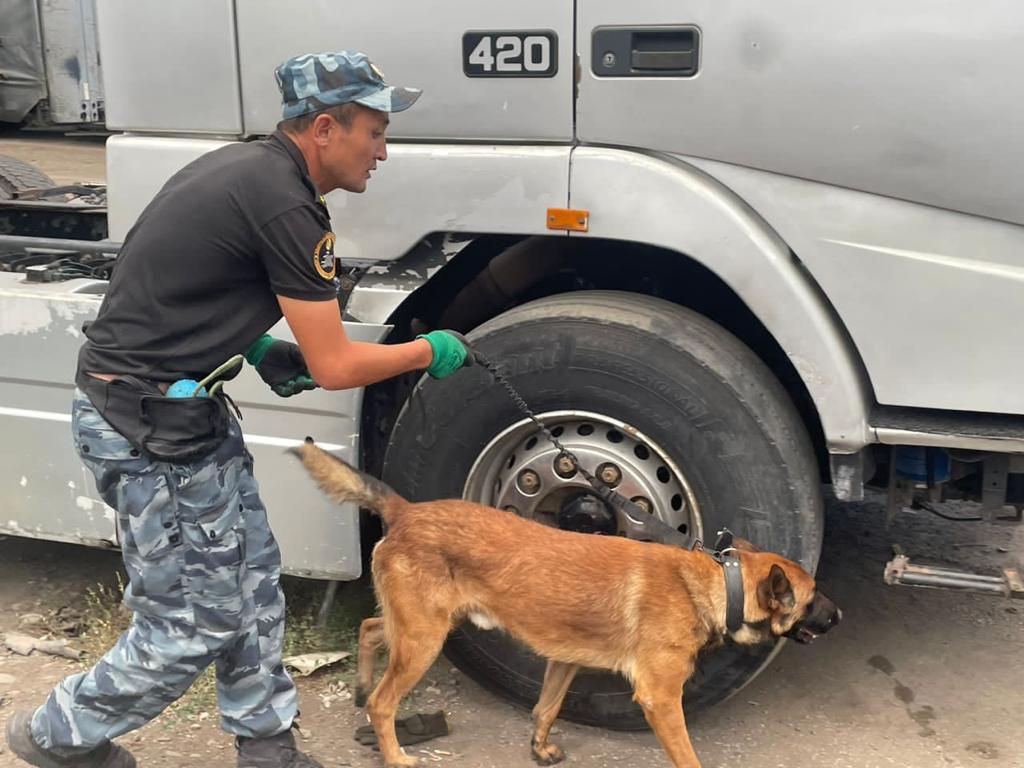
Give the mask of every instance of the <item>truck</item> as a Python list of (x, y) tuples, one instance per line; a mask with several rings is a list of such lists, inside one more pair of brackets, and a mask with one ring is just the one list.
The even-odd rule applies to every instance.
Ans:
[[(437, 327), (461, 331), (501, 369), (542, 423), (600, 480), (697, 543), (725, 528), (814, 569), (824, 535), (824, 484), (840, 500), (860, 500), (868, 483), (885, 488), (890, 512), (953, 498), (975, 501), (979, 518), (1020, 520), (1024, 494), (1024, 356), (1015, 318), (1024, 286), (1024, 106), (1005, 82), (1024, 68), (1021, 10), (1007, 0), (976, 6), (950, 2), (832, 4), (570, 0), (399, 2), (341, 6), (308, 0), (282, 4), (265, 0), (98, 0), (97, 15), (108, 129), (106, 202), (74, 189), (75, 216), (40, 190), (22, 190), (0, 221), (36, 221), (32, 233), (7, 230), (0, 279), (0, 423), (14, 449), (0, 467), (5, 502), (0, 532), (116, 547), (115, 521), (86, 478), (67, 436), (73, 370), (83, 322), (95, 314), (123, 236), (171, 174), (206, 151), (270, 135), (281, 115), (273, 67), (298, 53), (344, 49), (366, 51), (393, 83), (423, 88), (418, 104), (391, 120), (389, 153), (365, 195), (329, 194), (346, 330), (355, 339), (391, 343)], [(476, 367), (441, 382), (410, 374), (361, 390), (276, 399), (250, 370), (230, 384), (288, 573), (338, 581), (361, 576), (368, 528), (357, 509), (327, 503), (281, 450), (309, 436), (414, 499), (467, 497), (564, 529), (623, 533), (621, 522), (486, 372)], [(533, 705), (545, 665), (502, 632), (460, 626), (445, 651), (468, 674), (512, 701)], [(645, 727), (625, 680), (597, 672), (578, 676), (562, 710), (572, 720), (621, 729)], [(777, 649), (726, 648), (706, 661), (687, 687), (688, 710), (720, 701), (754, 677)], [(1017, 570), (991, 575), (916, 564), (902, 554), (885, 571), (889, 582), (1022, 595)], [(284, 322), (271, 333), (291, 339)]]
[(95, 0), (0, 0), (0, 89), (0, 122), (40, 130), (103, 131), (104, 103), (101, 58), (99, 52), (95, 17)]

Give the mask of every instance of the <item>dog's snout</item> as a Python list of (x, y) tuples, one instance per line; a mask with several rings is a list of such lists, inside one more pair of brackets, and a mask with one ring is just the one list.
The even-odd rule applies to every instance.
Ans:
[(828, 632), (842, 620), (842, 612), (830, 599), (820, 593), (816, 593), (804, 616), (789, 629), (784, 635), (801, 643), (810, 643), (819, 636)]
[(799, 625), (815, 635), (824, 634), (839, 624), (842, 618), (842, 611), (827, 597), (821, 593), (817, 593), (805, 619)]

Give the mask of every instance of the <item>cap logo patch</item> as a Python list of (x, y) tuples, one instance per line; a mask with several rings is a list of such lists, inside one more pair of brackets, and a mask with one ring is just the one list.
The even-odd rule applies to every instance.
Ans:
[(319, 275), (326, 280), (331, 280), (335, 278), (336, 272), (335, 247), (336, 235), (332, 232), (327, 232), (321, 239), (314, 250), (313, 257), (313, 263), (316, 270)]

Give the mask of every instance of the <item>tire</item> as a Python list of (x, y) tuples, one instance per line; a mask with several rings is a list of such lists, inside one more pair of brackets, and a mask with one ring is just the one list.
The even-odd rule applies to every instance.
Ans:
[[(762, 361), (727, 331), (694, 312), (654, 298), (619, 292), (575, 292), (542, 299), (513, 309), (489, 321), (470, 334), (476, 348), (498, 364), (535, 413), (553, 413), (568, 408), (628, 423), (681, 467), (699, 515), (694, 520), (710, 543), (723, 525), (764, 548), (796, 560), (813, 572), (820, 552), (823, 530), (823, 504), (817, 465), (809, 437), (788, 396)], [(467, 478), (498, 435), (523, 417), (505, 391), (478, 366), (441, 381), (422, 379), (399, 415), (385, 461), (384, 480), (411, 500), (462, 497)], [(482, 631), (468, 624), (451, 633), (444, 652), (455, 665), (479, 683), (518, 704), (530, 707), (538, 700), (545, 663), (504, 633)], [(576, 677), (559, 715), (575, 722), (634, 731), (648, 727), (625, 679), (605, 672), (586, 671)], [(688, 712), (719, 702), (751, 680), (777, 650), (777, 645), (752, 649), (729, 645), (703, 658), (685, 690), (684, 703)]]
[(54, 180), (31, 165), (11, 156), (0, 155), (0, 200), (9, 200), (13, 198), (15, 192), (26, 189), (49, 187), (54, 186)]

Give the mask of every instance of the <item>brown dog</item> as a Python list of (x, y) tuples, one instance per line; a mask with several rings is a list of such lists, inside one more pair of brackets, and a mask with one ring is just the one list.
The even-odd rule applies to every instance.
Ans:
[(483, 628), (502, 628), (549, 660), (539, 701), (534, 709), (533, 757), (541, 764), (557, 763), (565, 754), (547, 738), (576, 671), (582, 666), (612, 670), (632, 680), (635, 698), (674, 766), (700, 767), (687, 733), (682, 706), (683, 685), (693, 671), (697, 652), (730, 636), (736, 643), (755, 644), (785, 635), (806, 642), (837, 623), (841, 614), (832, 602), (816, 591), (814, 579), (797, 564), (774, 554), (749, 551), (739, 553), (744, 591), (741, 627), (729, 633), (726, 627), (727, 597), (723, 567), (706, 553), (621, 538), (560, 531), (493, 508), (461, 500), (409, 503), (383, 484), (309, 443), (294, 449), (323, 490), (337, 502), (352, 501), (379, 513), (387, 532), (373, 551), (372, 575), (383, 617), (364, 620), (359, 633), (358, 685), (364, 693), (372, 683), (374, 651), (384, 643), (390, 648), (387, 670), (368, 698), (368, 713), (388, 768), (416, 765), (397, 743), (394, 720), (400, 701), (434, 662), (450, 630), (467, 618)]

